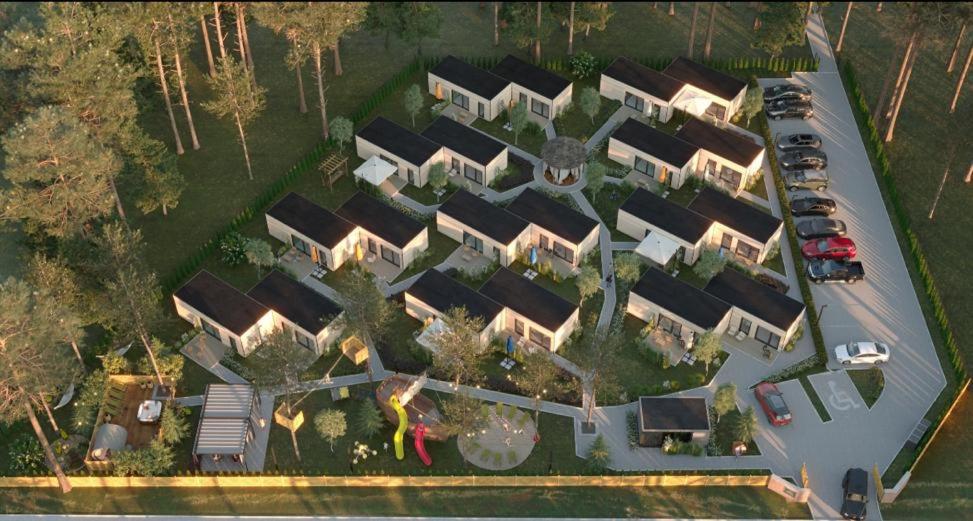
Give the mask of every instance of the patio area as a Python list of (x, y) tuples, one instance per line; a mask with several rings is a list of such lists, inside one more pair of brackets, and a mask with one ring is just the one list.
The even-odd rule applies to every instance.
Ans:
[(580, 268), (572, 265), (563, 259), (554, 255), (553, 252), (537, 248), (537, 265), (550, 263), (551, 268), (563, 278), (571, 278), (577, 276), (580, 272)]
[(441, 113), (441, 115), (463, 124), (468, 125), (472, 124), (478, 117), (473, 113), (464, 109), (458, 105), (452, 103), (448, 103)]
[(297, 250), (292, 248), (278, 259), (280, 265), (285, 271), (294, 275), (298, 280), (302, 280), (316, 270), (321, 267), (313, 262), (310, 257)]
[(390, 197), (396, 194), (404, 188), (409, 182), (401, 178), (396, 175), (392, 175), (382, 182), (378, 187), (384, 194)]
[(722, 337), (724, 348), (734, 348), (767, 365), (772, 366), (777, 358), (785, 353), (771, 348), (753, 338), (747, 337), (737, 338), (741, 335), (733, 336), (728, 333)]
[(494, 264), (494, 260), (489, 256), (480, 253), (464, 245), (460, 245), (448, 256), (444, 262), (446, 266), (455, 268), (462, 271), (468, 275), (473, 276), (481, 274), (488, 269)]
[(682, 362), (689, 351), (686, 347), (686, 342), (682, 339), (677, 338), (670, 334), (657, 328), (648, 334), (648, 343), (651, 349), (656, 352), (669, 357), (670, 364), (674, 366)]
[(378, 281), (384, 281), (390, 283), (396, 279), (405, 269), (395, 265), (383, 259), (377, 254), (366, 252), (364, 257), (360, 263), (360, 265), (370, 272), (375, 275)]

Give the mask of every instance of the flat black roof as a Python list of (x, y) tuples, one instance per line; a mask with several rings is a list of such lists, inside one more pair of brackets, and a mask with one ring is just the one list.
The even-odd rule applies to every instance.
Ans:
[(506, 145), (480, 132), (447, 117), (440, 116), (435, 120), (422, 132), (423, 136), (472, 160), (484, 166), (490, 163), (506, 149)]
[(430, 70), (430, 73), (478, 95), (490, 100), (497, 96), (501, 91), (509, 85), (509, 81), (490, 72), (470, 64), (449, 54)]
[(326, 209), (291, 191), (267, 211), (268, 215), (325, 247), (331, 248), (335, 246), (347, 237), (355, 229), (355, 225)]
[(801, 302), (793, 299), (730, 268), (726, 268), (711, 280), (703, 290), (708, 293), (759, 318), (776, 327), (786, 331), (799, 318), (805, 309), (805, 305)]
[(407, 289), (406, 293), (429, 305), (441, 313), (446, 313), (450, 308), (464, 307), (470, 317), (479, 317), (483, 319), (484, 327), (494, 320), (503, 310), (502, 306), (458, 281), (434, 269), (429, 269)]
[(656, 227), (692, 244), (697, 243), (706, 233), (713, 223), (711, 220), (642, 188), (637, 188), (619, 208), (651, 225)]
[(765, 149), (753, 141), (728, 130), (721, 129), (695, 118), (690, 118), (676, 134), (676, 137), (688, 142), (739, 165), (749, 166), (760, 154)]
[(492, 73), (520, 86), (553, 100), (572, 85), (570, 81), (552, 72), (519, 59), (509, 54), (491, 70)]
[(480, 293), (553, 332), (562, 326), (572, 315), (579, 308), (567, 300), (506, 268), (500, 268), (480, 289)]
[(247, 295), (313, 334), (317, 335), (341, 313), (342, 309), (338, 304), (321, 294), (277, 270), (273, 270), (256, 285), (248, 291)]
[(393, 122), (383, 117), (379, 116), (358, 132), (357, 136), (417, 166), (422, 165), (432, 157), (442, 146), (417, 133)]
[(438, 211), (466, 225), (503, 244), (509, 244), (517, 238), (529, 225), (527, 221), (474, 195), (463, 189), (459, 189), (439, 207)]
[(747, 86), (746, 82), (683, 57), (678, 57), (663, 70), (664, 74), (718, 96), (726, 100), (733, 100)]
[(238, 335), (242, 335), (270, 310), (266, 307), (226, 282), (220, 279), (206, 270), (202, 270), (173, 294), (181, 300), (221, 326)]
[(507, 206), (507, 211), (515, 214), (530, 222), (539, 226), (577, 245), (590, 235), (592, 231), (598, 228), (599, 222), (574, 209), (550, 198), (528, 187)]
[(679, 138), (640, 122), (630, 117), (612, 133), (611, 137), (649, 155), (677, 167), (684, 167), (698, 151), (698, 147)]
[(359, 191), (341, 206), (337, 211), (338, 215), (363, 228), (386, 241), (400, 248), (404, 247), (423, 231), (426, 227), (423, 223), (378, 200), (364, 193)]
[(706, 402), (704, 397), (639, 397), (639, 413), (642, 431), (666, 432), (681, 431), (709, 431), (710, 426)]
[(619, 57), (601, 73), (662, 100), (671, 101), (683, 86), (684, 82), (638, 63), (625, 57)]
[(632, 288), (632, 292), (704, 329), (713, 329), (724, 319), (731, 308), (729, 304), (689, 284), (674, 277), (655, 267), (651, 267)]
[(719, 190), (709, 187), (704, 187), (688, 206), (689, 209), (709, 218), (752, 238), (765, 243), (782, 227), (782, 220), (747, 203), (733, 198)]

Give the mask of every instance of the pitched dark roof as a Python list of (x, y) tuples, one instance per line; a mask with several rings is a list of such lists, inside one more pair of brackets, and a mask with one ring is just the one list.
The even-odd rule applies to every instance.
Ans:
[(662, 100), (671, 101), (683, 86), (684, 82), (645, 66), (639, 64), (625, 57), (619, 57), (607, 68), (601, 73), (605, 75)]
[(652, 266), (642, 277), (630, 291), (704, 329), (711, 329), (716, 327), (726, 316), (731, 309), (730, 305), (715, 297)]
[(553, 100), (571, 85), (570, 81), (542, 68), (526, 62), (509, 54), (491, 70), (492, 73), (520, 86)]
[(376, 145), (381, 148), (417, 166), (425, 163), (440, 149), (440, 145), (424, 137), (383, 117), (379, 116), (358, 132), (357, 136)]
[(708, 431), (710, 427), (707, 406), (704, 397), (640, 397), (639, 404), (640, 427), (642, 431)]
[(362, 192), (357, 192), (337, 210), (337, 214), (360, 227), (402, 249), (427, 227), (417, 220), (401, 212)]
[(324, 208), (295, 193), (291, 192), (275, 204), (266, 214), (270, 216), (325, 247), (333, 247), (346, 238), (355, 229), (355, 225)]
[(753, 141), (728, 130), (721, 129), (695, 118), (690, 118), (675, 135), (679, 138), (737, 164), (745, 166), (750, 165), (760, 154), (765, 149)]
[(527, 221), (472, 194), (465, 190), (459, 189), (439, 207), (438, 211), (470, 227), (503, 244), (509, 244), (517, 238), (529, 225)]
[(700, 240), (713, 224), (711, 220), (642, 188), (637, 188), (621, 206), (620, 209), (654, 226), (690, 243), (694, 244)]
[(679, 167), (685, 166), (700, 149), (696, 146), (631, 118), (629, 118), (613, 132), (612, 137), (649, 155), (672, 165)]
[(793, 299), (730, 268), (726, 268), (711, 280), (703, 290), (708, 293), (763, 320), (776, 327), (786, 330), (799, 318), (805, 309), (805, 305), (801, 302)]
[(453, 56), (449, 55), (444, 58), (432, 69), (430, 73), (478, 95), (491, 100), (509, 85), (509, 81), (490, 72), (465, 62)]
[(733, 100), (746, 86), (746, 82), (683, 57), (678, 57), (663, 70), (664, 74), (727, 100)]
[(173, 294), (173, 295), (218, 324), (238, 335), (242, 335), (270, 310), (269, 309), (226, 282), (205, 270), (202, 270)]
[(248, 291), (247, 295), (309, 332), (316, 335), (326, 327), (343, 310), (338, 304), (321, 294), (293, 279), (278, 270), (273, 270), (260, 282)]
[(503, 309), (502, 306), (458, 281), (434, 269), (429, 269), (407, 289), (406, 293), (420, 300), (442, 313), (456, 307), (464, 307), (470, 317), (479, 317), (483, 319), (485, 326), (494, 320)]
[(441, 116), (436, 119), (422, 132), (423, 136), (470, 159), (482, 165), (486, 165), (492, 161), (506, 149), (506, 145), (490, 137), (463, 124)]
[(589, 236), (600, 225), (597, 221), (570, 207), (545, 196), (531, 188), (527, 188), (507, 206), (507, 211), (515, 214), (530, 222), (539, 226), (575, 244), (579, 243)]
[(761, 242), (766, 243), (782, 226), (782, 220), (747, 203), (733, 198), (716, 189), (707, 186), (699, 193), (689, 205), (689, 209)]
[(553, 332), (562, 326), (572, 315), (579, 308), (567, 300), (506, 268), (500, 268), (480, 289), (480, 293)]

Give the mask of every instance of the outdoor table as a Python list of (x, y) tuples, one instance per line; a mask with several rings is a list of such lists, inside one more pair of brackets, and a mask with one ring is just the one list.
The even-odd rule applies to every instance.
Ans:
[(154, 400), (146, 400), (141, 402), (138, 408), (137, 416), (140, 423), (154, 423), (160, 419), (162, 408), (162, 402)]

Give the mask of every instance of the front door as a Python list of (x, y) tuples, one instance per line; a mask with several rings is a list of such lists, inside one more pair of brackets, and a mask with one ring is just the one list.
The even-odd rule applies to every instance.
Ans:
[(540, 235), (540, 248), (543, 250), (550, 250), (549, 239), (548, 237), (544, 235)]
[(377, 247), (376, 243), (372, 238), (368, 238), (367, 243), (369, 252), (373, 253), (377, 253)]
[(461, 169), (461, 165), (460, 161), (456, 158), (451, 158), (451, 169), (456, 172), (459, 172)]
[(201, 319), (201, 326), (204, 332), (217, 339), (217, 340), (221, 340), (221, 336), (219, 330), (209, 322), (205, 320)]
[(310, 247), (308, 243), (296, 236), (292, 236), (292, 244), (296, 249), (300, 251), (306, 255), (311, 255)]
[(720, 249), (729, 251), (731, 249), (733, 238), (730, 234), (724, 232), (721, 240)]
[(397, 267), (401, 267), (400, 257), (398, 253), (382, 244), (381, 249), (381, 257), (388, 262), (396, 266)]
[(409, 168), (407, 170), (407, 179), (409, 184), (415, 184), (415, 173), (413, 169)]

